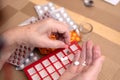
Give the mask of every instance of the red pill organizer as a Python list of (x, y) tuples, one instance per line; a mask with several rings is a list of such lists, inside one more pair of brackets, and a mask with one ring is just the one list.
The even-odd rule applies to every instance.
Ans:
[(59, 49), (54, 51), (53, 53), (49, 54), (46, 56), (33, 63), (28, 66), (24, 68), (24, 71), (27, 76), (29, 80), (57, 80), (67, 68), (69, 66), (73, 59), (76, 52), (81, 51), (81, 49), (77, 42), (72, 42), (67, 49)]

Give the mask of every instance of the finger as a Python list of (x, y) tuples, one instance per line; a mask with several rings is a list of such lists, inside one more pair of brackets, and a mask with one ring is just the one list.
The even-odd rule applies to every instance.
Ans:
[(92, 53), (93, 45), (92, 41), (89, 41), (85, 44), (87, 45), (86, 48), (86, 63), (88, 66), (92, 64), (92, 55), (93, 57)]
[(55, 33), (55, 35), (56, 39), (64, 42), (64, 43), (69, 45), (70, 41), (70, 36), (69, 32), (61, 33), (57, 33), (59, 32)]
[(82, 51), (80, 55), (79, 62), (81, 62), (81, 65), (79, 65), (79, 69), (77, 70), (81, 71), (82, 70), (84, 66), (82, 65), (85, 61), (86, 57), (86, 44), (85, 41), (82, 45)]
[(93, 61), (99, 57), (101, 56), (101, 50), (99, 46), (97, 45), (98, 46), (94, 46), (93, 49)]
[(76, 53), (74, 57), (73, 62), (70, 66), (68, 70), (73, 73), (76, 73), (78, 68), (78, 67), (79, 66), (74, 64), (75, 61), (79, 61), (80, 56), (80, 52)]
[(65, 39), (65, 43), (69, 45), (70, 43), (70, 34), (68, 30), (64, 35)]
[(70, 41), (70, 35), (69, 31), (67, 31), (63, 33), (56, 32), (58, 33), (57, 38), (59, 40), (60, 40), (69, 45)]
[(80, 57), (80, 59), (83, 63), (85, 61), (86, 57), (86, 44), (85, 41), (82, 45), (82, 51)]
[[(68, 25), (64, 23), (60, 22), (57, 21), (56, 23), (52, 24), (54, 29), (52, 30), (53, 32), (64, 33), (63, 37), (64, 36), (65, 43), (68, 44), (70, 43), (70, 35), (68, 27)], [(56, 27), (55, 28), (55, 26), (56, 26)]]

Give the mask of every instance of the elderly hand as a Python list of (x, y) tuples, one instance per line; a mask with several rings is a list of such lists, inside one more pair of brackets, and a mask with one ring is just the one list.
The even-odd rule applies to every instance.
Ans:
[[(87, 41), (89, 42), (83, 43), (82, 47), (82, 51), (81, 52), (77, 52), (74, 59), (72, 64), (70, 66), (62, 75), (59, 80), (97, 80), (98, 75), (101, 70), (102, 65), (104, 60), (104, 56), (101, 55), (101, 51), (99, 46), (94, 46), (92, 42), (91, 41)], [(75, 64), (76, 61), (80, 63), (81, 64), (75, 65)], [(82, 64), (86, 61), (86, 67), (85, 64)]]
[[(47, 48), (64, 48), (68, 46), (66, 45), (68, 45), (70, 41), (70, 37), (68, 27), (69, 26), (64, 23), (60, 22), (59, 22), (53, 19), (49, 18), (50, 19), (46, 19), (36, 23), (32, 24), (22, 27), (17, 27), (13, 29), (11, 29), (7, 31), (2, 34), (3, 38), (5, 41), (5, 47), (2, 51), (1, 53), (0, 51), (0, 70), (7, 59), (8, 59), (17, 45), (25, 43), (23, 44), (25, 44), (36, 47)], [(53, 40), (49, 38), (52, 33), (62, 33), (64, 37), (64, 41), (60, 40)]]

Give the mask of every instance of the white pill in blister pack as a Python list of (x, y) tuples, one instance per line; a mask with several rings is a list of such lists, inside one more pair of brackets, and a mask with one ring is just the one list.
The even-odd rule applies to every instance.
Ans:
[(67, 58), (69, 57), (64, 57), (62, 58), (61, 59), (62, 63), (63, 62), (69, 59)]
[(55, 9), (54, 5), (52, 8), (51, 6), (51, 10), (55, 10)]
[(21, 67), (20, 68), (22, 69), (26, 66), (23, 64), (19, 66)]
[(7, 62), (13, 65), (18, 66), (19, 66), (24, 63), (25, 59), (29, 56), (29, 53), (35, 48), (31, 47), (25, 45), (21, 45), (17, 47), (14, 51), (10, 57)]
[(50, 3), (47, 4), (51, 7), (52, 5), (53, 7), (53, 3), (50, 2)]
[(51, 3), (48, 3), (49, 8), (50, 6), (51, 11), (55, 10), (55, 8), (53, 4), (54, 3), (49, 2)]
[(25, 63), (29, 63), (27, 62), (31, 61), (27, 58), (25, 61)]
[(33, 23), (37, 21), (37, 18), (35, 17), (31, 17), (29, 18), (23, 22), (19, 25), (17, 26), (23, 26)]
[(73, 29), (76, 30), (77, 30), (78, 26), (77, 25), (73, 25)]
[(74, 24), (73, 21), (70, 21), (69, 24), (72, 25)]
[(40, 12), (38, 13), (43, 14), (43, 11), (41, 10), (38, 11)]
[(45, 12), (50, 11), (54, 11), (55, 9), (54, 5), (52, 4), (54, 3), (49, 3), (45, 5), (37, 5), (34, 7), (39, 17), (43, 15), (44, 13)]
[(78, 26), (75, 24), (75, 23), (70, 17), (67, 13), (64, 8), (60, 8), (60, 9), (55, 10), (51, 12), (50, 13), (51, 16), (55, 19), (62, 22), (66, 23), (71, 27), (69, 29), (71, 30), (72, 28), (72, 30), (76, 28), (74, 28), (75, 26), (74, 25)]
[(36, 56), (32, 59), (35, 61), (39, 60), (38, 59), (38, 57)]
[(63, 22), (63, 18), (59, 17), (61, 18), (58, 18), (58, 22), (59, 21)]
[(30, 57), (33, 57), (34, 55), (34, 53), (32, 51), (30, 54)]
[(36, 7), (34, 8), (41, 9), (41, 6), (34, 6)]
[(60, 14), (59, 13), (54, 14), (57, 15), (55, 16), (59, 18), (60, 16)]
[(66, 18), (68, 16), (67, 13), (65, 13), (62, 15)]
[(44, 9), (46, 12), (48, 9), (48, 7), (45, 6)]
[(65, 21), (70, 22), (70, 18), (69, 17), (65, 19), (67, 20)]
[(63, 13), (65, 13), (65, 9), (63, 8), (61, 8), (60, 12)]
[(48, 4), (40, 6), (41, 5), (36, 5), (35, 8), (36, 11), (39, 16), (40, 17), (44, 15), (45, 17), (44, 13), (47, 12), (51, 13), (49, 15), (53, 17), (51, 18), (57, 19), (59, 21), (67, 23), (70, 27), (70, 31), (72, 28), (72, 30), (77, 28), (72, 27), (75, 25), (74, 21), (72, 21), (72, 20), (65, 10), (66, 9), (62, 8), (56, 10), (56, 9), (53, 4), (54, 3), (48, 3)]
[(29, 56), (25, 59), (24, 60), (24, 61), (21, 65), (16, 67), (16, 70), (21, 70), (25, 68), (23, 67), (25, 67), (32, 63), (36, 61), (40, 58), (38, 54), (33, 52), (29, 53)]

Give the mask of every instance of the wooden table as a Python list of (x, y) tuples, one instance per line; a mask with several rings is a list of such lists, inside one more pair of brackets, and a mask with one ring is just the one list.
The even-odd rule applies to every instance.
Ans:
[[(49, 2), (53, 2), (56, 6), (57, 8), (62, 7), (64, 7), (67, 11), (68, 13), (71, 17), (76, 23), (87, 22), (92, 24), (94, 29), (90, 36), (91, 41), (92, 39), (95, 44), (99, 44), (101, 46), (103, 55), (107, 56), (106, 57), (103, 68), (98, 78), (98, 80), (120, 80), (120, 40), (120, 23), (119, 25), (120, 19), (120, 2), (117, 6), (113, 6), (101, 0), (95, 0), (95, 2), (94, 7), (89, 8), (84, 6), (82, 2), (82, 0), (28, 0), (2, 0), (2, 5), (0, 8), (2, 12), (4, 12), (5, 19), (4, 17), (3, 22), (4, 23), (0, 28), (0, 32), (2, 32), (6, 30), (7, 29), (12, 28), (19, 24), (28, 18), (32, 16), (36, 16), (36, 14), (33, 8), (34, 5), (37, 4), (45, 4)], [(1, 72), (0, 73), (0, 80), (25, 80), (27, 79), (25, 75), (22, 71), (16, 71), (14, 67), (9, 64), (5, 64), (5, 65)], [(8, 13), (9, 11), (9, 15)]]

